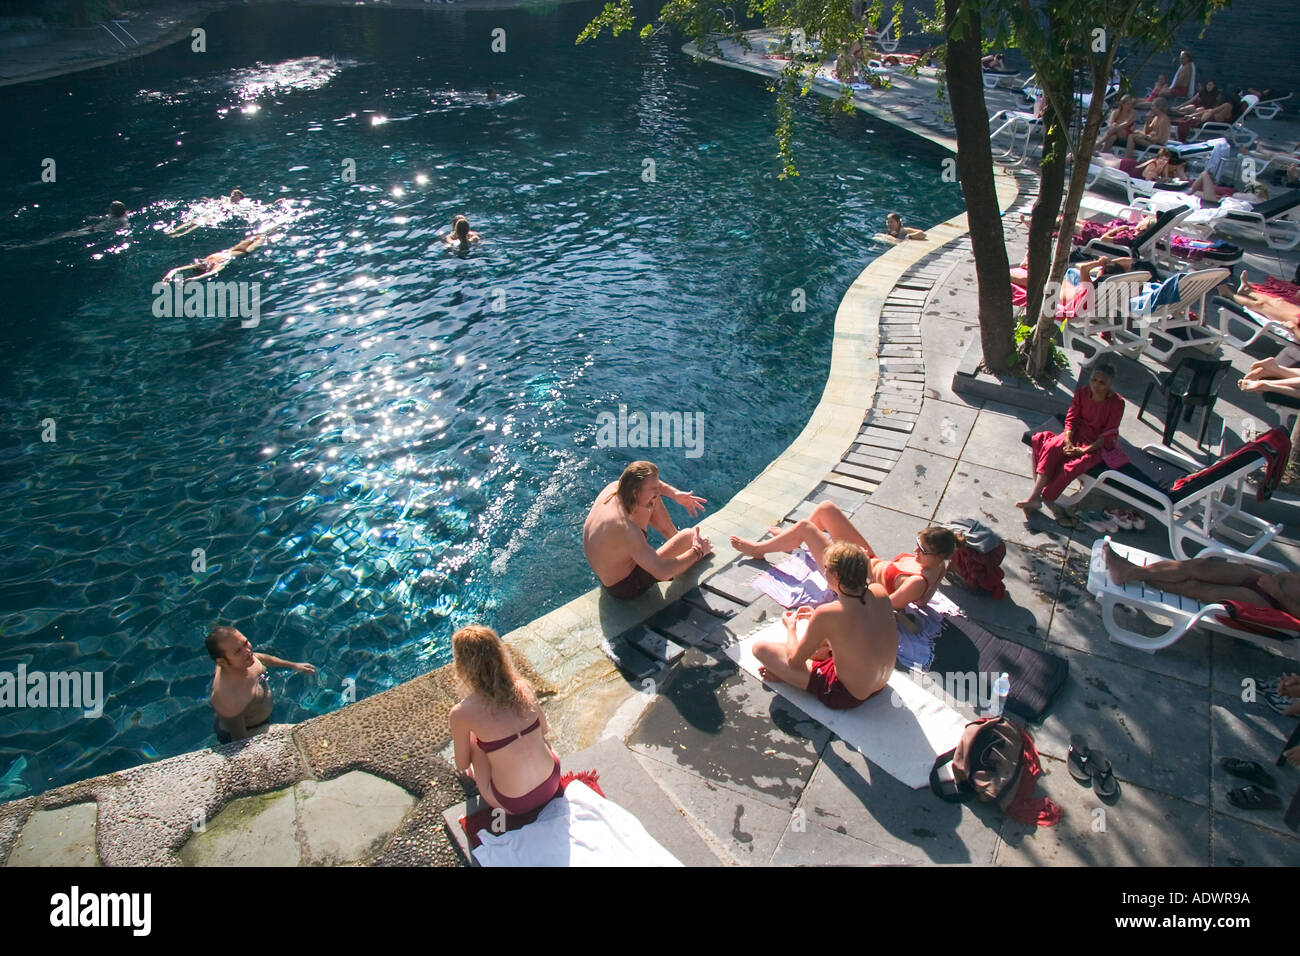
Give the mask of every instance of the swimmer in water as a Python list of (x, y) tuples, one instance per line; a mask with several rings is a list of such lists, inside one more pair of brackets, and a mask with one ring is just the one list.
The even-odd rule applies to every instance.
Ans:
[(896, 243), (910, 239), (919, 240), (925, 240), (927, 237), (925, 232), (916, 228), (906, 227), (902, 225), (901, 217), (896, 213), (892, 212), (886, 216), (887, 233), (877, 234), (876, 238), (882, 241)]
[(168, 282), (177, 279), (185, 280), (184, 273), (193, 270), (199, 270), (196, 275), (189, 277), (190, 281), (207, 278), (220, 272), (235, 258), (252, 252), (266, 240), (264, 235), (256, 235), (245, 239), (229, 249), (223, 250), (195, 260), (189, 265), (172, 269), (164, 276), (163, 281)]
[(317, 670), (313, 664), (284, 661), (269, 654), (253, 652), (249, 640), (233, 627), (217, 626), (206, 636), (205, 646), (216, 665), (210, 698), (215, 713), (214, 730), (220, 743), (227, 743), (265, 732), (269, 726), (273, 703), (267, 667), (289, 668), (301, 673), (314, 674)]
[[(215, 225), (226, 218), (226, 213), (233, 211), (232, 207), (245, 203), (256, 206), (261, 204), (247, 198), (241, 190), (237, 188), (232, 191), (227, 199), (206, 201), (219, 207), (217, 209), (207, 208), (192, 218), (184, 221), (178, 226), (165, 232), (166, 236), (182, 236), (203, 225)], [(280, 198), (270, 204), (272, 207), (289, 202), (288, 198)]]
[(494, 101), (499, 97), (494, 87), (489, 86), (486, 91), (486, 97), (489, 102)]
[(458, 214), (453, 220), (451, 232), (444, 236), (444, 242), (449, 246), (457, 245), (463, 249), (469, 245), (481, 241), (480, 235), (471, 229), (468, 219), (463, 215)]
[(100, 217), (96, 217), (80, 228), (59, 233), (31, 243), (15, 243), (5, 244), (3, 248), (14, 249), (36, 247), (67, 238), (103, 233), (115, 232), (128, 226), (128, 213), (125, 205), (118, 200), (110, 203), (107, 215)]

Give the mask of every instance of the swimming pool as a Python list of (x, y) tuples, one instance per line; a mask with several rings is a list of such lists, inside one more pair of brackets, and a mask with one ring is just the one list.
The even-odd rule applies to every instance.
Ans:
[[(939, 149), (877, 121), (800, 108), (796, 130), (801, 177), (778, 183), (771, 98), (759, 78), (692, 64), (666, 35), (646, 45), (631, 36), (576, 48), (572, 40), (599, 5), (581, 3), (551, 12), (265, 8), (224, 11), (206, 20), (207, 54), (180, 44), (126, 66), (10, 89), (1, 108), (14, 145), (1, 161), (0, 206), (8, 217), (0, 274), (10, 294), (0, 327), (0, 407), (6, 408), (0, 463), (0, 670), (103, 671), (108, 703), (96, 719), (68, 710), (0, 709), (0, 774), (21, 754), (34, 791), (211, 743), (205, 632), (216, 621), (236, 624), (258, 649), (319, 666), (316, 678), (273, 670), (277, 721), (296, 721), (339, 707), (347, 677), (362, 698), (447, 661), (450, 631), (480, 619), (504, 633), (595, 585), (580, 548), (581, 523), (596, 492), (634, 458), (656, 459), (668, 480), (723, 505), (800, 432), (826, 381), (834, 308), (852, 280), (882, 248), (870, 242), (889, 210), (926, 225), (961, 209), (958, 186), (941, 182)], [(168, 269), (229, 246), (259, 228), (272, 238), (218, 278), (260, 285), (260, 321), (166, 315), (151, 290)], [(699, 414), (704, 438), (698, 448), (600, 448), (599, 415), (631, 411)], [(294, 203), (169, 237), (162, 231), (234, 186), (263, 204), (284, 196)], [(131, 233), (38, 242), (101, 210), (116, 198), (132, 209)], [(448, 252), (438, 238), (461, 211), (486, 240), (463, 257)], [(56, 159), (56, 182), (38, 180), (45, 157)], [(504, 29), (505, 53), (491, 52), (494, 29)]]

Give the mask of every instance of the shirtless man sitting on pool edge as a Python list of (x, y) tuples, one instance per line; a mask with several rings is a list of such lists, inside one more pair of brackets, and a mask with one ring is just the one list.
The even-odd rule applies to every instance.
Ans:
[[(637, 461), (626, 467), (619, 480), (606, 486), (598, 496), (589, 513), (583, 528), (583, 547), (587, 560), (605, 588), (613, 597), (628, 600), (638, 597), (659, 581), (668, 580), (683, 572), (711, 551), (710, 542), (699, 534), (698, 528), (678, 531), (668, 515), (663, 499), (671, 499), (686, 509), (688, 515), (694, 516), (702, 510), (705, 500), (687, 492), (679, 491), (661, 480), (656, 465), (646, 461)], [(667, 539), (658, 551), (649, 545), (647, 531), (651, 525)]]
[(806, 633), (798, 634), (799, 613), (793, 609), (782, 616), (786, 627), (786, 640), (757, 641), (751, 646), (764, 680), (787, 683), (809, 691), (831, 709), (856, 708), (885, 687), (894, 668), (898, 650), (897, 631), (889, 597), (881, 585), (869, 583), (870, 561), (865, 550), (855, 543), (840, 541), (827, 548), (823, 556), (827, 585), (837, 593), (839, 600), (817, 607), (809, 617)]

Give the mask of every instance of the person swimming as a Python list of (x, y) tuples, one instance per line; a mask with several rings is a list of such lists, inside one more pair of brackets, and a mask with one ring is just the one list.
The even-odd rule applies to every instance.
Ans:
[[(249, 199), (240, 189), (234, 188), (228, 197), (196, 203), (199, 211), (174, 228), (165, 231), (165, 236), (176, 237), (186, 235), (201, 226), (213, 226), (219, 224), (231, 215), (246, 209), (250, 211), (262, 207), (262, 203)], [(282, 197), (269, 204), (271, 208), (291, 201), (287, 198)]]
[(116, 232), (128, 226), (128, 212), (125, 204), (119, 201), (111, 201), (107, 215), (92, 218), (81, 227), (52, 235), (40, 240), (28, 243), (7, 243), (2, 247), (9, 249), (20, 249), (40, 246), (64, 239), (100, 233)]
[(451, 232), (444, 236), (444, 241), (448, 246), (459, 245), (462, 249), (471, 244), (481, 242), (481, 236), (470, 228), (470, 223), (464, 215), (459, 214), (454, 217)]
[(890, 212), (886, 218), (887, 233), (876, 234), (875, 238), (880, 241), (890, 242), (895, 244), (909, 239), (920, 240), (925, 240), (927, 237), (925, 232), (919, 229), (903, 226), (900, 215), (895, 212)]
[(254, 251), (264, 243), (266, 237), (259, 234), (245, 239), (228, 249), (194, 260), (191, 264), (173, 269), (167, 272), (163, 278), (164, 283), (184, 278), (183, 274), (191, 270), (198, 270), (197, 274), (191, 277), (188, 281), (194, 281), (210, 277), (217, 274), (236, 258)]

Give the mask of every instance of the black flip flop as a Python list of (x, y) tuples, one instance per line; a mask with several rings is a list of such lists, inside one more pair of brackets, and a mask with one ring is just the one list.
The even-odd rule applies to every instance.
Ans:
[(1263, 787), (1274, 789), (1276, 785), (1273, 777), (1264, 770), (1261, 765), (1253, 761), (1246, 761), (1230, 757), (1223, 757), (1220, 762), (1222, 767), (1230, 774), (1249, 780)]
[(1091, 751), (1082, 735), (1072, 735), (1070, 739), (1070, 748), (1067, 758), (1067, 766), (1070, 773), (1077, 781), (1086, 785), (1090, 783), (1092, 777), (1089, 766)]
[(1104, 801), (1111, 801), (1118, 795), (1119, 789), (1118, 781), (1115, 779), (1111, 762), (1099, 751), (1093, 750), (1090, 755), (1088, 761), (1088, 767), (1090, 771), (1092, 788), (1095, 794)]
[(1252, 785), (1247, 787), (1229, 791), (1227, 795), (1230, 803), (1238, 808), (1250, 810), (1276, 810), (1281, 808), (1281, 801), (1275, 794), (1267, 792), (1256, 786)]

